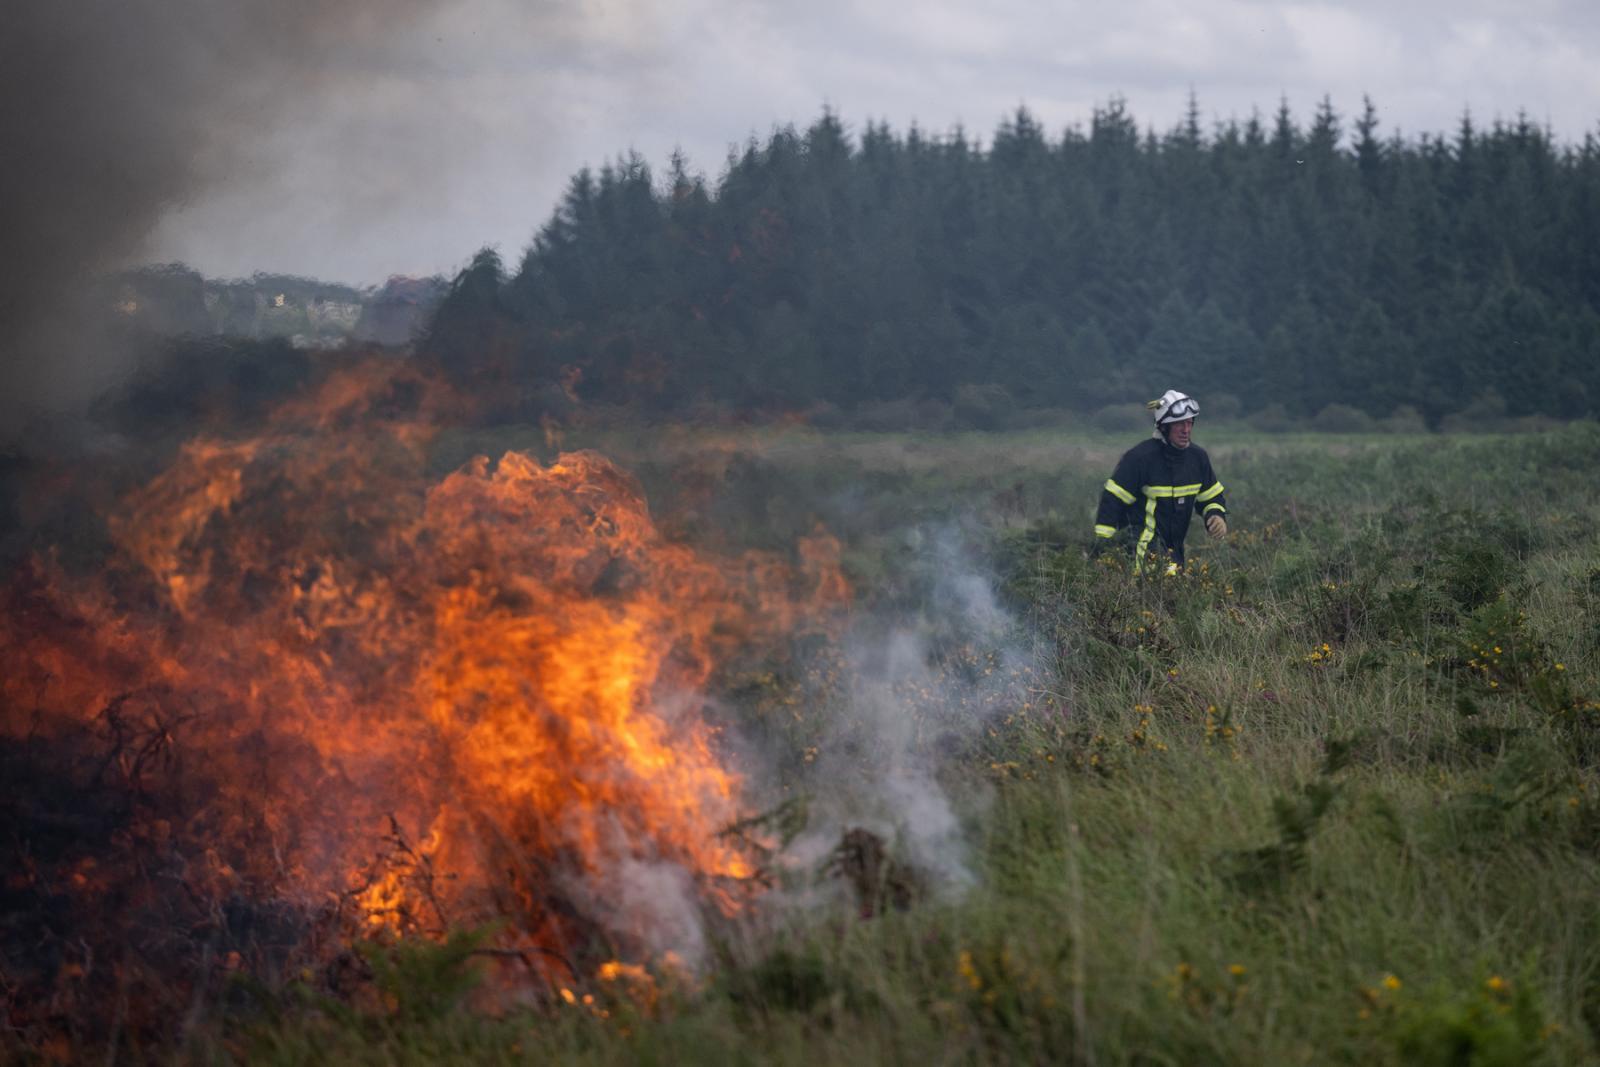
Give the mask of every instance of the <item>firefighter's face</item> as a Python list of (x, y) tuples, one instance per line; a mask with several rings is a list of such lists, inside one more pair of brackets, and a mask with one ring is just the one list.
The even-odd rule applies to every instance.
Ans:
[(1168, 441), (1177, 448), (1185, 448), (1189, 446), (1193, 423), (1193, 419), (1188, 419), (1168, 424)]

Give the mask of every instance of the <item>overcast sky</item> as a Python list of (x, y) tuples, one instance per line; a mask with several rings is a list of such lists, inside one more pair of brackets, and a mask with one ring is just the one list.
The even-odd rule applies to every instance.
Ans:
[(675, 146), (714, 180), (731, 146), (788, 122), (803, 126), (830, 105), (853, 130), (872, 119), (940, 134), (959, 124), (986, 141), (1004, 115), (1025, 103), (1054, 135), (1119, 94), (1141, 124), (1164, 130), (1179, 120), (1191, 87), (1208, 121), (1272, 112), (1282, 96), (1303, 122), (1325, 93), (1348, 119), (1370, 94), (1386, 134), (1451, 131), (1465, 108), (1483, 123), (1525, 112), (1569, 142), (1600, 130), (1600, 8), (1596, 0), (1343, 0), (1307, 4), (1230, 0), (1124, 0), (1120, 2), (903, 0), (894, 4), (817, 0), (448, 0), (420, 16), (376, 26), (324, 53), (334, 68), (313, 93), (285, 84), (282, 107), (229, 116), (243, 153), (163, 213), (143, 249), (145, 259), (186, 261), (212, 276), (284, 271), (358, 283), (375, 283), (392, 273), (450, 272), (487, 244), (514, 261), (550, 213), (572, 173), (634, 148), (660, 169)]

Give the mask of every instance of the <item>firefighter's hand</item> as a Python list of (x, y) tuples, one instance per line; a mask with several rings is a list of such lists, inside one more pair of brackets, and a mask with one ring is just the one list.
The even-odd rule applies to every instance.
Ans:
[(1219, 539), (1225, 536), (1227, 532), (1227, 525), (1223, 516), (1218, 513), (1206, 517), (1205, 522), (1206, 530), (1211, 537)]

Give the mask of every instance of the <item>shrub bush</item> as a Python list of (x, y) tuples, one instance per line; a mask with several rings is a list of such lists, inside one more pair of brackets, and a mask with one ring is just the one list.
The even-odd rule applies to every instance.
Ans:
[(1242, 401), (1232, 393), (1220, 392), (1215, 394), (1207, 394), (1200, 398), (1202, 409), (1202, 417), (1208, 421), (1235, 421), (1241, 417), (1243, 409)]
[(1247, 420), (1250, 426), (1259, 431), (1266, 433), (1285, 433), (1297, 428), (1300, 420), (1291, 416), (1283, 404), (1275, 402), (1266, 406), (1255, 413)]
[(1363, 411), (1345, 404), (1331, 403), (1320, 410), (1309, 422), (1309, 428), (1325, 433), (1372, 433), (1378, 428), (1374, 419)]
[(1107, 404), (1090, 414), (1089, 421), (1095, 428), (1109, 432), (1126, 432), (1133, 433), (1148, 429), (1150, 425), (1148, 410), (1141, 404), (1134, 402)]
[(976, 384), (968, 383), (958, 387), (955, 393), (953, 408), (954, 421), (959, 427), (980, 430), (993, 430), (1001, 428), (1007, 424), (1017, 405), (1009, 392), (1004, 386), (996, 384)]
[(1426, 420), (1416, 407), (1409, 405), (1400, 405), (1385, 419), (1379, 420), (1378, 429), (1383, 432), (1401, 434), (1414, 434), (1427, 432), (1428, 428)]

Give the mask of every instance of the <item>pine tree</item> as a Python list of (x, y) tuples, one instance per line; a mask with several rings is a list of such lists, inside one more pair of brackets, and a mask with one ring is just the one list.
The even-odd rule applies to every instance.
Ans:
[(1600, 334), (1600, 145), (1593, 136), (1567, 149), (1525, 115), (1481, 130), (1466, 113), (1451, 134), (1379, 139), (1377, 106), (1365, 97), (1348, 142), (1331, 98), (1323, 97), (1303, 130), (1283, 99), (1274, 114), (1202, 128), (1199, 98), (1193, 91), (1167, 133), (1145, 132), (1116, 96), (1053, 142), (1026, 107), (1003, 118), (987, 151), (961, 127), (936, 136), (869, 121), (855, 134), (829, 109), (801, 132), (785, 126), (731, 154), (721, 178), (707, 183), (678, 152), (658, 178), (636, 153), (577, 174), (507, 281), (496, 257), (482, 254), (457, 280), (424, 341), (425, 355), (456, 374), (497, 375), (510, 395), (531, 395), (570, 365), (582, 368), (584, 396), (674, 411), (706, 400), (771, 407), (995, 394), (1001, 386), (1020, 404), (1095, 407), (1146, 395), (1166, 380), (1237, 395), (1250, 408), (1278, 402), (1305, 416), (1335, 401), (1384, 415), (1397, 403), (1414, 403), (1435, 421), (1460, 406), (1463, 380), (1503, 397), (1510, 411), (1588, 411), (1600, 396), (1595, 344)]

